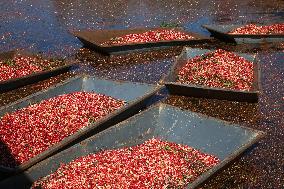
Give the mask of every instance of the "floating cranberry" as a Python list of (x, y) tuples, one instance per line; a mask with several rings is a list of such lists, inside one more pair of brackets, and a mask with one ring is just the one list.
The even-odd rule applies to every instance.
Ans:
[(67, 164), (63, 164), (53, 173), (34, 182), (32, 188), (52, 189), (63, 188), (76, 188), (80, 189), (85, 188), (118, 188), (122, 189), (135, 188), (147, 189), (158, 188), (183, 188), (205, 172), (219, 163), (219, 159), (215, 156), (206, 154), (186, 145), (177, 144), (172, 142), (168, 142), (153, 138), (144, 142), (144, 143), (133, 147), (111, 150), (102, 151), (96, 154), (92, 154), (78, 158)]
[[(0, 146), (0, 150), (7, 148), (11, 151), (8, 153), (4, 153), (4, 151), (0, 151), (2, 153), (0, 157), (0, 165), (11, 167), (15, 167), (17, 162), (20, 164), (25, 162), (48, 149), (55, 144), (59, 143), (60, 141), (92, 123), (124, 105), (124, 102), (105, 95), (88, 92), (75, 92), (73, 93), (61, 95), (50, 99), (44, 100), (38, 104), (34, 104), (22, 109), (16, 111), (12, 113), (8, 113), (3, 116), (0, 121), (0, 138), (1, 142)], [(13, 156), (14, 160), (8, 157)]]
[(178, 82), (188, 84), (205, 85), (205, 86), (221, 88), (225, 88), (237, 90), (247, 91), (251, 90), (253, 82), (253, 63), (244, 59), (243, 57), (238, 56), (233, 53), (219, 49), (213, 52), (210, 52), (200, 56), (197, 56), (190, 60), (179, 70), (178, 75)]

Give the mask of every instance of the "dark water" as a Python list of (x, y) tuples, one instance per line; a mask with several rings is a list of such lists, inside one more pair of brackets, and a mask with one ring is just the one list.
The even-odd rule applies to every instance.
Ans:
[(283, 1), (230, 1), (226, 0), (208, 1), (190, 1), (182, 0), (178, 1), (170, 0), (158, 1), (136, 0), (120, 0), (116, 1), (108, 0), (101, 1), (89, 0), (68, 0), (12, 0), (6, 1), (2, 0), (0, 3), (0, 39), (1, 51), (17, 48), (28, 48), (37, 51), (58, 51), (64, 54), (80, 47), (80, 42), (69, 34), (68, 31), (78, 29), (112, 29), (138, 27), (149, 26), (147, 27), (159, 26), (162, 21), (173, 22), (177, 22), (188, 30), (195, 31), (205, 34), (209, 34), (199, 26), (202, 24), (217, 23), (236, 23), (259, 22), (263, 23), (272, 21), (274, 22), (283, 20), (284, 13), (283, 6)]
[[(114, 29), (140, 27), (150, 27), (159, 26), (163, 21), (179, 23), (185, 29), (209, 36), (208, 32), (200, 27), (204, 24), (221, 23), (227, 24), (236, 23), (248, 23), (252, 22), (261, 23), (284, 22), (284, 0), (267, 1), (261, 0), (249, 1), (241, 0), (191, 1), (181, 0), (177, 1), (171, 0), (156, 1), (152, 0), (104, 0), (100, 1), (90, 0), (1, 0), (0, 5), (0, 52), (17, 49), (24, 49), (36, 52), (43, 52), (47, 54), (57, 54), (61, 56), (69, 56), (74, 55), (81, 60), (85, 67), (81, 71), (108, 78), (119, 79), (152, 83), (157, 82), (163, 74), (167, 72), (173, 62), (175, 56), (181, 52), (181, 47), (158, 51), (135, 53), (107, 58), (95, 53), (82, 49), (80, 41), (73, 37), (69, 32), (73, 30), (84, 29)], [(263, 90), (258, 104), (251, 104), (200, 99), (198, 104), (195, 99), (183, 97), (170, 97), (168, 103), (238, 123), (267, 132), (267, 135), (254, 150), (250, 152), (210, 181), (204, 188), (284, 188), (284, 85), (283, 44), (263, 46), (236, 46), (217, 42), (213, 44), (205, 44), (201, 47), (217, 48), (221, 47), (230, 50), (258, 53), (258, 57), (262, 70), (262, 77), (261, 81)], [(0, 95), (0, 104), (3, 105), (41, 89), (60, 79), (57, 78)]]

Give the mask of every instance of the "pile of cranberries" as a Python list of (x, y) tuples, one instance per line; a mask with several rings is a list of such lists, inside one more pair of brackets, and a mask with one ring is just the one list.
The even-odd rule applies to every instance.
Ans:
[(284, 24), (277, 24), (261, 26), (258, 26), (254, 24), (249, 24), (242, 27), (237, 28), (229, 32), (229, 34), (250, 34), (257, 35), (274, 34), (284, 34)]
[(72, 161), (67, 164), (61, 164), (59, 168), (53, 173), (34, 182), (32, 188), (52, 189), (63, 188), (118, 188), (122, 189), (135, 188), (153, 189), (154, 188), (183, 188), (205, 172), (219, 163), (219, 159), (215, 156), (206, 154), (186, 145), (177, 144), (172, 142), (168, 142), (154, 138), (144, 142), (144, 143), (136, 146), (112, 150), (107, 150), (81, 157)]
[(217, 51), (207, 53), (203, 55), (195, 57), (191, 59), (179, 70), (178, 75), (178, 82), (182, 83), (189, 84), (203, 85), (211, 87), (224, 88), (236, 90), (248, 91), (252, 89), (254, 68), (253, 63), (231, 52), (226, 51), (221, 49), (215, 50)]
[(181, 40), (187, 40), (194, 39), (194, 37), (185, 33), (180, 31), (176, 31), (175, 29), (158, 29), (156, 30), (152, 30), (142, 33), (124, 35), (124, 36), (113, 38), (110, 40), (103, 43), (101, 44), (104, 45), (121, 45), (135, 43), (142, 43), (155, 42), (162, 41)]
[[(27, 107), (14, 112), (5, 114), (0, 120), (0, 153), (0, 165), (10, 167), (14, 167), (25, 162), (39, 154), (76, 132), (117, 109), (123, 106), (125, 102), (105, 95), (88, 92), (76, 92), (62, 95), (42, 101), (40, 103), (31, 105)], [(12, 155), (14, 159), (10, 159)]]
[(17, 56), (12, 59), (0, 61), (0, 81), (5, 81), (11, 79), (18, 78), (38, 72), (55, 67), (60, 62), (58, 61), (51, 61), (37, 57), (29, 57)]

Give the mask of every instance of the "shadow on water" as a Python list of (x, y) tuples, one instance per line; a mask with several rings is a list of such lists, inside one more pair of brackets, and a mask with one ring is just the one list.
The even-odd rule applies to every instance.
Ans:
[(33, 182), (31, 178), (30, 178), (26, 175), (20, 170), (21, 169), (14, 168), (20, 165), (20, 162), (16, 160), (9, 147), (2, 141), (0, 136), (0, 188), (11, 189), (21, 189), (30, 188)]
[(14, 168), (20, 165), (20, 162), (16, 160), (14, 156), (8, 146), (0, 139), (0, 188), (11, 189), (29, 189), (33, 182), (27, 175), (23, 174), (21, 170)]
[[(84, 73), (93, 74), (100, 77), (111, 79), (126, 80), (135, 82), (139, 82), (154, 83), (158, 82), (161, 78), (169, 69), (173, 61), (175, 56), (179, 55), (182, 50), (182, 47), (172, 47), (166, 48), (157, 50), (157, 49), (149, 51), (138, 52), (134, 52), (117, 55), (109, 56), (104, 56), (98, 53), (90, 51), (86, 49), (82, 49), (76, 54), (76, 58), (83, 62), (81, 69)], [(127, 72), (124, 70), (128, 70)]]
[(10, 176), (11, 175), (13, 175), (13, 172), (9, 170), (6, 170), (10, 167), (18, 166), (19, 164), (19, 162), (15, 159), (13, 153), (12, 155), (11, 151), (7, 145), (0, 139), (0, 181)]

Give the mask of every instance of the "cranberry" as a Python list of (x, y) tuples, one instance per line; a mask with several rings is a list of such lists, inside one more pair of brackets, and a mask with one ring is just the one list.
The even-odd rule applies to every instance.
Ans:
[(53, 173), (34, 182), (32, 188), (52, 189), (63, 188), (119, 188), (123, 189), (134, 188), (148, 189), (155, 188), (183, 188), (205, 172), (219, 163), (219, 159), (215, 156), (206, 154), (186, 145), (177, 144), (172, 142), (168, 142), (153, 138), (144, 142), (144, 143), (136, 146), (112, 150), (107, 150), (94, 154), (87, 155), (74, 160), (67, 164), (61, 164), (59, 168)]
[(237, 28), (229, 32), (229, 34), (252, 34), (256, 35), (271, 34), (284, 34), (284, 24), (277, 24), (262, 26), (258, 26), (254, 24), (249, 24), (242, 27)]
[(201, 56), (197, 56), (190, 60), (179, 70), (178, 75), (178, 82), (188, 84), (205, 85), (205, 86), (221, 88), (225, 88), (237, 90), (247, 91), (251, 90), (253, 82), (253, 63), (244, 59), (243, 57), (238, 56), (233, 53), (219, 49), (215, 51), (207, 53)]
[(14, 57), (14, 58), (10, 60), (0, 61), (0, 81), (5, 81), (11, 79), (18, 78), (38, 72), (43, 71), (47, 69), (54, 67), (52, 66), (56, 67), (59, 62), (60, 61), (51, 61), (47, 60), (37, 57)]
[(175, 29), (159, 29), (157, 30), (151, 30), (143, 33), (137, 34), (130, 34), (119, 37), (114, 38), (109, 41), (102, 43), (102, 45), (118, 45), (134, 43), (140, 43), (155, 42), (162, 41), (181, 40), (187, 40), (195, 38), (183, 32), (174, 30)]
[[(124, 105), (124, 102), (105, 95), (88, 92), (76, 92), (62, 95), (50, 99), (44, 100), (38, 104), (34, 104), (22, 109), (16, 111), (12, 113), (8, 113), (1, 118), (0, 123), (0, 137), (2, 145), (0, 143), (0, 149), (2, 153), (0, 157), (0, 165), (11, 167), (15, 167), (17, 162), (21, 164), (43, 152), (55, 144), (59, 143), (60, 141), (92, 123)], [(10, 158), (5, 158), (11, 155), (9, 154), (5, 154), (2, 150), (8, 147), (12, 156), (14, 157), (14, 161)]]

